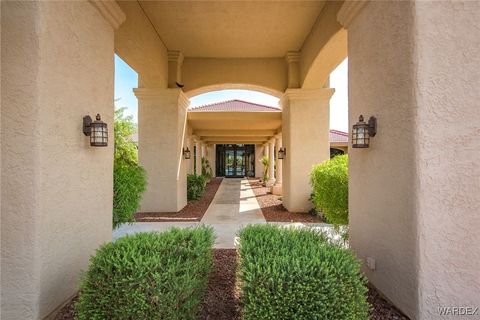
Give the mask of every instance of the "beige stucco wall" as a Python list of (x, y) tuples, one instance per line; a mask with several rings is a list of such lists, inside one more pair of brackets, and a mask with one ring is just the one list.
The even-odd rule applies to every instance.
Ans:
[(413, 14), (410, 2), (370, 2), (354, 20), (348, 29), (349, 55), (349, 127), (356, 123), (361, 113), (367, 118), (374, 115), (378, 120), (378, 133), (372, 140), (369, 149), (349, 149), (349, 194), (350, 238), (351, 246), (361, 260), (372, 256), (376, 261), (376, 271), (363, 268), (370, 281), (398, 307), (409, 316), (413, 318), (416, 313), (417, 292), (416, 291), (417, 274), (416, 239), (417, 235), (416, 216), (416, 179), (415, 128), (418, 124), (415, 115), (416, 102), (413, 95)]
[(207, 159), (212, 170), (213, 175), (214, 177), (216, 176), (216, 172), (215, 168), (216, 164), (216, 144), (208, 144), (206, 149), (207, 155)]
[(347, 55), (347, 33), (337, 20), (337, 14), (343, 4), (343, 1), (328, 1), (325, 5), (311, 30), (301, 48), (300, 72), (300, 83), (302, 88), (320, 88), (325, 86), (331, 72), (344, 60)]
[(82, 133), (82, 116), (100, 114), (112, 133), (113, 115), (113, 28), (89, 2), (77, 2), (2, 2), (2, 173), (1, 216), (2, 274), (2, 319), (39, 319), (45, 317), (77, 290), (80, 271), (87, 268), (89, 257), (100, 244), (111, 239), (112, 203), (112, 176), (113, 146), (112, 141), (106, 149), (89, 147), (89, 139)]
[(202, 88), (209, 91), (230, 88), (236, 88), (249, 89), (250, 84), (255, 89), (277, 96), (286, 89), (286, 80), (287, 72), (285, 59), (281, 58), (226, 58), (222, 59), (218, 58), (185, 58), (182, 68), (182, 78), (185, 86), (184, 91), (190, 96), (196, 95), (205, 92)]
[(138, 99), (139, 143), (139, 162), (145, 169), (147, 173), (147, 189), (143, 196), (139, 210), (143, 212), (176, 212), (182, 209), (187, 203), (186, 184), (187, 160), (185, 160), (182, 153), (187, 132), (187, 110), (189, 101), (180, 89), (154, 89), (140, 88), (134, 90)]
[(419, 89), (415, 91), (418, 105), (416, 134), (417, 162), (418, 257), (419, 313), (419, 319), (438, 319), (438, 306), (479, 306), (480, 302), (480, 142), (480, 116), (479, 112), (480, 90), (480, 19), (480, 2), (456, 2), (425, 3), (419, 2), (415, 4), (416, 40), (416, 80)]
[(264, 167), (262, 163), (261, 164), (261, 160), (263, 156), (263, 146), (259, 144), (256, 144), (255, 147), (255, 177), (258, 178), (263, 178), (263, 173)]
[(167, 49), (159, 38), (155, 30), (145, 16), (138, 2), (136, 1), (118, 1), (117, 3), (126, 15), (126, 20), (115, 33), (115, 52), (139, 74), (139, 87), (151, 87), (166, 88), (168, 79), (168, 68)]
[(478, 47), (480, 36), (478, 17), (480, 5), (474, 2), (455, 3), (421, 2), (386, 3), (374, 2), (367, 5), (349, 26), (349, 93), (350, 125), (356, 122), (360, 113), (367, 117), (374, 114), (378, 119), (378, 132), (369, 149), (363, 150), (350, 149), (350, 239), (353, 248), (360, 258), (373, 257), (377, 263), (376, 271), (364, 270), (372, 283), (412, 319), (439, 319), (439, 307), (466, 306), (477, 307), (480, 288), (480, 253), (478, 249), (480, 220), (480, 193), (478, 160), (480, 156), (478, 102), (480, 80), (478, 76), (480, 61), (478, 54), (473, 48)]
[(329, 100), (335, 89), (317, 89), (313, 90), (297, 89), (288, 89), (280, 102), (282, 109), (282, 133), (283, 145), (286, 149), (286, 156), (283, 161), (283, 204), (290, 212), (306, 212), (312, 207), (309, 198), (311, 193), (310, 174), (313, 165), (320, 163), (330, 158), (329, 145)]

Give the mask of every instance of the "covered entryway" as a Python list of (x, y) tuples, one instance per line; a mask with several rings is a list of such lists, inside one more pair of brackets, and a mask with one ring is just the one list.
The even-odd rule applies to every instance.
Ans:
[[(113, 143), (104, 148), (92, 148), (82, 132), (82, 116), (100, 114), (111, 129), (113, 125), (114, 51), (140, 75), (136, 94), (139, 104), (139, 161), (147, 171), (148, 183), (141, 211), (177, 211), (185, 206), (187, 163), (182, 152), (191, 133), (191, 144), (264, 144), (273, 159), (273, 145), (282, 138), (287, 155), (282, 165), (284, 204), (291, 211), (308, 209), (309, 187), (308, 174), (313, 164), (329, 159), (328, 131), (330, 90), (328, 76), (339, 62), (349, 55), (349, 121), (352, 126), (361, 114), (378, 118), (378, 131), (369, 149), (349, 149), (349, 185), (350, 245), (360, 259), (377, 263), (363, 268), (366, 275), (383, 294), (413, 319), (439, 319), (438, 307), (478, 305), (480, 243), (479, 137), (480, 61), (480, 3), (473, 1), (215, 1), (2, 1), (1, 104), (2, 129), (1, 218), (2, 319), (45, 319), (76, 290), (81, 269), (86, 270), (89, 257), (99, 245), (111, 240)], [(189, 97), (212, 90), (236, 87), (258, 89), (280, 97), (282, 111), (249, 115), (188, 112)]]

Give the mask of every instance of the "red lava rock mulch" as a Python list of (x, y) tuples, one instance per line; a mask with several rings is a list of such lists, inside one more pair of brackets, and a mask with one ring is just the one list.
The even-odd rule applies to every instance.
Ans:
[(214, 249), (214, 268), (210, 275), (207, 287), (200, 310), (198, 319), (203, 320), (234, 320), (241, 319), (239, 301), (239, 292), (236, 283), (237, 254), (235, 249)]
[(368, 285), (369, 292), (368, 290), (367, 300), (372, 307), (370, 314), (370, 320), (408, 320), (410, 319), (406, 316), (394, 306), (383, 298), (372, 285)]
[(172, 213), (141, 212), (135, 214), (135, 222), (179, 222), (200, 221), (207, 210), (215, 195), (221, 183), (223, 178), (213, 178), (206, 186), (205, 193), (201, 199), (189, 201), (185, 207), (181, 211)]
[[(198, 320), (237, 320), (241, 319), (241, 310), (239, 300), (239, 292), (236, 283), (237, 253), (235, 249), (214, 249), (214, 268), (210, 274), (207, 286), (199, 312)], [(371, 320), (410, 320), (404, 315), (392, 305), (383, 298), (370, 284), (367, 299), (372, 306), (370, 317)], [(74, 320), (74, 315), (73, 304), (79, 297), (75, 297), (56, 315), (55, 320)]]
[(270, 188), (264, 187), (259, 179), (249, 179), (249, 182), (260, 206), (263, 214), (267, 222), (294, 222), (319, 223), (324, 222), (319, 216), (315, 216), (307, 213), (297, 213), (289, 212), (282, 204), (281, 197), (270, 193)]

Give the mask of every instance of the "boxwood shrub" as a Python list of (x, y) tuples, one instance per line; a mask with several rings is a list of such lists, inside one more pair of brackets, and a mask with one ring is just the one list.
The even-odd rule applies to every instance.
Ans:
[(312, 195), (311, 199), (316, 210), (322, 212), (328, 222), (335, 224), (344, 225), (348, 224), (348, 155), (340, 155), (315, 166), (311, 173)]
[(188, 229), (174, 229), (161, 233), (141, 233), (131, 236), (124, 237), (100, 247), (90, 261), (89, 269), (84, 275), (81, 283), (79, 299), (75, 306), (77, 318), (82, 320), (107, 319), (195, 319), (198, 307), (202, 297), (212, 265), (212, 249), (214, 238), (212, 229), (207, 227), (200, 227)]
[(366, 280), (360, 271), (360, 263), (349, 250), (330, 243), (324, 235), (309, 229), (295, 229), (269, 225), (255, 225), (244, 228), (240, 233), (240, 257), (238, 273), (241, 286), (241, 299), (245, 320), (282, 319), (293, 319), (358, 320), (367, 319), (369, 306), (366, 300)]
[(196, 200), (200, 199), (203, 195), (206, 187), (207, 179), (205, 176), (201, 175), (189, 174), (187, 177), (187, 199), (190, 200)]

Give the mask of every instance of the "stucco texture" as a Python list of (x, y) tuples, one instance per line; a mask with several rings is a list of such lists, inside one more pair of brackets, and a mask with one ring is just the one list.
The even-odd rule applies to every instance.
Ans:
[(100, 244), (111, 239), (113, 142), (106, 148), (92, 148), (82, 132), (82, 116), (99, 113), (112, 131), (113, 117), (113, 29), (89, 2), (2, 2), (2, 209), (1, 213), (2, 259), (2, 319), (43, 319), (77, 290), (80, 271), (86, 269), (89, 257)]
[(180, 89), (152, 89), (142, 88), (134, 90), (139, 102), (138, 118), (139, 122), (139, 162), (145, 169), (147, 173), (147, 189), (143, 195), (140, 207), (140, 212), (178, 212), (187, 204), (186, 185), (187, 163), (182, 153), (187, 132), (187, 116), (188, 100)]
[(480, 3), (476, 1), (459, 2), (419, 2), (415, 4), (416, 34), (416, 80), (418, 88), (415, 92), (418, 106), (418, 124), (416, 129), (418, 208), (419, 319), (438, 319), (438, 308), (444, 306), (476, 307), (480, 306), (480, 144), (480, 116), (479, 112), (480, 88)]
[(480, 61), (478, 54), (480, 31), (479, 21), (480, 5), (476, 2), (369, 2), (348, 28), (349, 56), (349, 116), (350, 126), (356, 122), (360, 113), (366, 117), (377, 116), (379, 129), (368, 149), (350, 149), (349, 209), (350, 213), (350, 241), (353, 249), (362, 260), (372, 256), (376, 261), (376, 271), (363, 268), (370, 281), (389, 299), (412, 319), (440, 319), (439, 307), (477, 307), (480, 301), (480, 253), (478, 249), (480, 221), (480, 213), (479, 121), (478, 109), (480, 79), (478, 72)]
[(312, 207), (309, 199), (311, 192), (310, 175), (313, 165), (317, 164), (329, 159), (329, 104), (330, 98), (334, 91), (333, 89), (317, 89), (313, 90), (295, 89), (288, 89), (281, 101), (282, 109), (282, 134), (283, 144), (286, 149), (286, 155), (283, 161), (283, 204), (290, 212), (306, 212)]
[(417, 276), (416, 239), (416, 180), (415, 129), (417, 122), (415, 115), (416, 104), (413, 94), (413, 29), (413, 16), (411, 4), (407, 2), (369, 2), (354, 20), (348, 30), (349, 62), (349, 127), (356, 123), (361, 113), (367, 120), (371, 115), (378, 118), (378, 134), (372, 139), (369, 149), (349, 149), (349, 205), (350, 243), (357, 256), (364, 260), (369, 256), (376, 260), (376, 270), (372, 271), (365, 267), (363, 269), (370, 281), (398, 307), (410, 317), (414, 317), (417, 311), (417, 294), (416, 290)]

